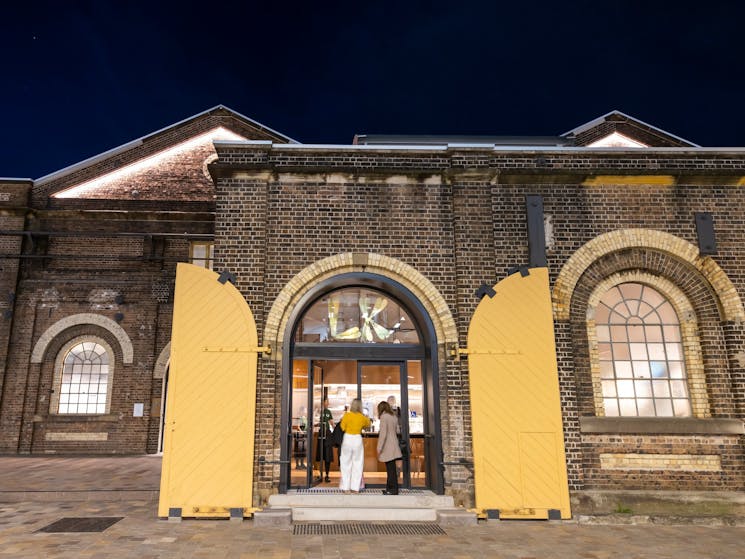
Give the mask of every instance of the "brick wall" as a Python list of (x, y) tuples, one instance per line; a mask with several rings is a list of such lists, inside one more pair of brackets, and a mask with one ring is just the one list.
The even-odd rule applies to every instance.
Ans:
[[(745, 171), (745, 158), (735, 154), (634, 152), (621, 154), (460, 152), (456, 149), (409, 152), (269, 148), (265, 146), (219, 147), (220, 160), (211, 167), (217, 181), (217, 263), (238, 274), (239, 287), (255, 310), (259, 332), (277, 294), (300, 270), (330, 255), (352, 252), (377, 253), (405, 262), (431, 281), (447, 302), (457, 325), (459, 341), (464, 346), (469, 322), (478, 301), (473, 292), (483, 283), (493, 285), (512, 265), (528, 263), (525, 195), (543, 195), (545, 214), (552, 216), (554, 242), (547, 255), (552, 284), (568, 259), (586, 243), (607, 232), (630, 228), (661, 230), (696, 245), (694, 211), (711, 211), (716, 223), (719, 254), (714, 258), (741, 296), (745, 293), (742, 259), (744, 235), (737, 223), (745, 217), (742, 189), (705, 184), (736, 181)], [(653, 487), (656, 480), (679, 489), (743, 488), (741, 437), (649, 435), (619, 436), (619, 451), (600, 435), (580, 434), (578, 417), (596, 415), (588, 351), (586, 304), (591, 292), (603, 279), (626, 269), (644, 270), (673, 282), (686, 296), (695, 310), (711, 415), (717, 418), (741, 418), (743, 343), (741, 328), (729, 327), (721, 312), (720, 295), (704, 273), (669, 251), (642, 247), (613, 251), (585, 269), (572, 295), (570, 318), (555, 325), (570, 488)], [(445, 459), (471, 457), (467, 363), (440, 355), (441, 420)], [(599, 465), (599, 454), (612, 452), (720, 456), (723, 470), (702, 475), (677, 470), (634, 473), (626, 485), (621, 470), (603, 471)], [(259, 408), (275, 428), (262, 427), (257, 434), (257, 453), (278, 456), (281, 363), (266, 360), (260, 372)], [(676, 175), (658, 184), (590, 184), (587, 179), (598, 174), (647, 174), (652, 170)], [(469, 492), (473, 481), (467, 468), (447, 467), (447, 490), (458, 495)], [(262, 472), (259, 486), (266, 491), (277, 484), (278, 469)], [(708, 172), (715, 173), (705, 180), (700, 175)]]

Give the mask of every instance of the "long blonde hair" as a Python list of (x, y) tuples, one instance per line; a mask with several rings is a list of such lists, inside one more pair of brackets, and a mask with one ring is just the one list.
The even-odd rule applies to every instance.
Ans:
[(362, 411), (362, 403), (360, 399), (353, 399), (350, 406), (350, 412), (361, 413)]

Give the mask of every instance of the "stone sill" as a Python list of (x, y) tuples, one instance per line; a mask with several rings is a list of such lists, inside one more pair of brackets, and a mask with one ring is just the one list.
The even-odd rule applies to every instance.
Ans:
[(719, 434), (740, 435), (745, 434), (745, 423), (741, 419), (703, 418), (666, 418), (626, 417), (589, 417), (580, 417), (580, 433), (615, 434)]
[(68, 415), (58, 415), (38, 416), (34, 417), (34, 422), (39, 423), (91, 423), (114, 422), (118, 422), (119, 418), (118, 415), (112, 414), (93, 414), (87, 415), (72, 414)]

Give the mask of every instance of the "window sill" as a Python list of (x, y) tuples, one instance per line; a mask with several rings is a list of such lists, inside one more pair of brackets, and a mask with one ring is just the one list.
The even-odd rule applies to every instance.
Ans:
[(727, 434), (738, 435), (745, 434), (745, 424), (741, 419), (701, 418), (615, 417), (580, 417), (580, 433), (610, 434), (614, 433), (641, 434)]
[(118, 422), (119, 418), (118, 415), (110, 414), (52, 414), (45, 416), (34, 416), (34, 422), (66, 423), (113, 422)]

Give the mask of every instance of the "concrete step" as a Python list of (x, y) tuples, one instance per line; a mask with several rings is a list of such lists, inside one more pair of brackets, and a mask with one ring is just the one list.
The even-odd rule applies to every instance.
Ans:
[(315, 492), (289, 492), (285, 494), (275, 494), (270, 496), (268, 503), (270, 507), (292, 508), (297, 507), (334, 508), (424, 508), (430, 509), (454, 508), (453, 496), (437, 495), (430, 491), (403, 491), (398, 495), (383, 495), (381, 490), (368, 490), (357, 494), (345, 494), (339, 491)]
[(455, 506), (452, 496), (437, 495), (429, 491), (405, 491), (395, 496), (385, 495), (379, 490), (369, 490), (356, 494), (344, 494), (339, 491), (329, 491), (291, 492), (270, 496), (265, 513), (274, 510), (291, 511), (292, 522), (354, 521), (367, 522), (437, 522), (454, 525), (476, 524), (476, 515)]

